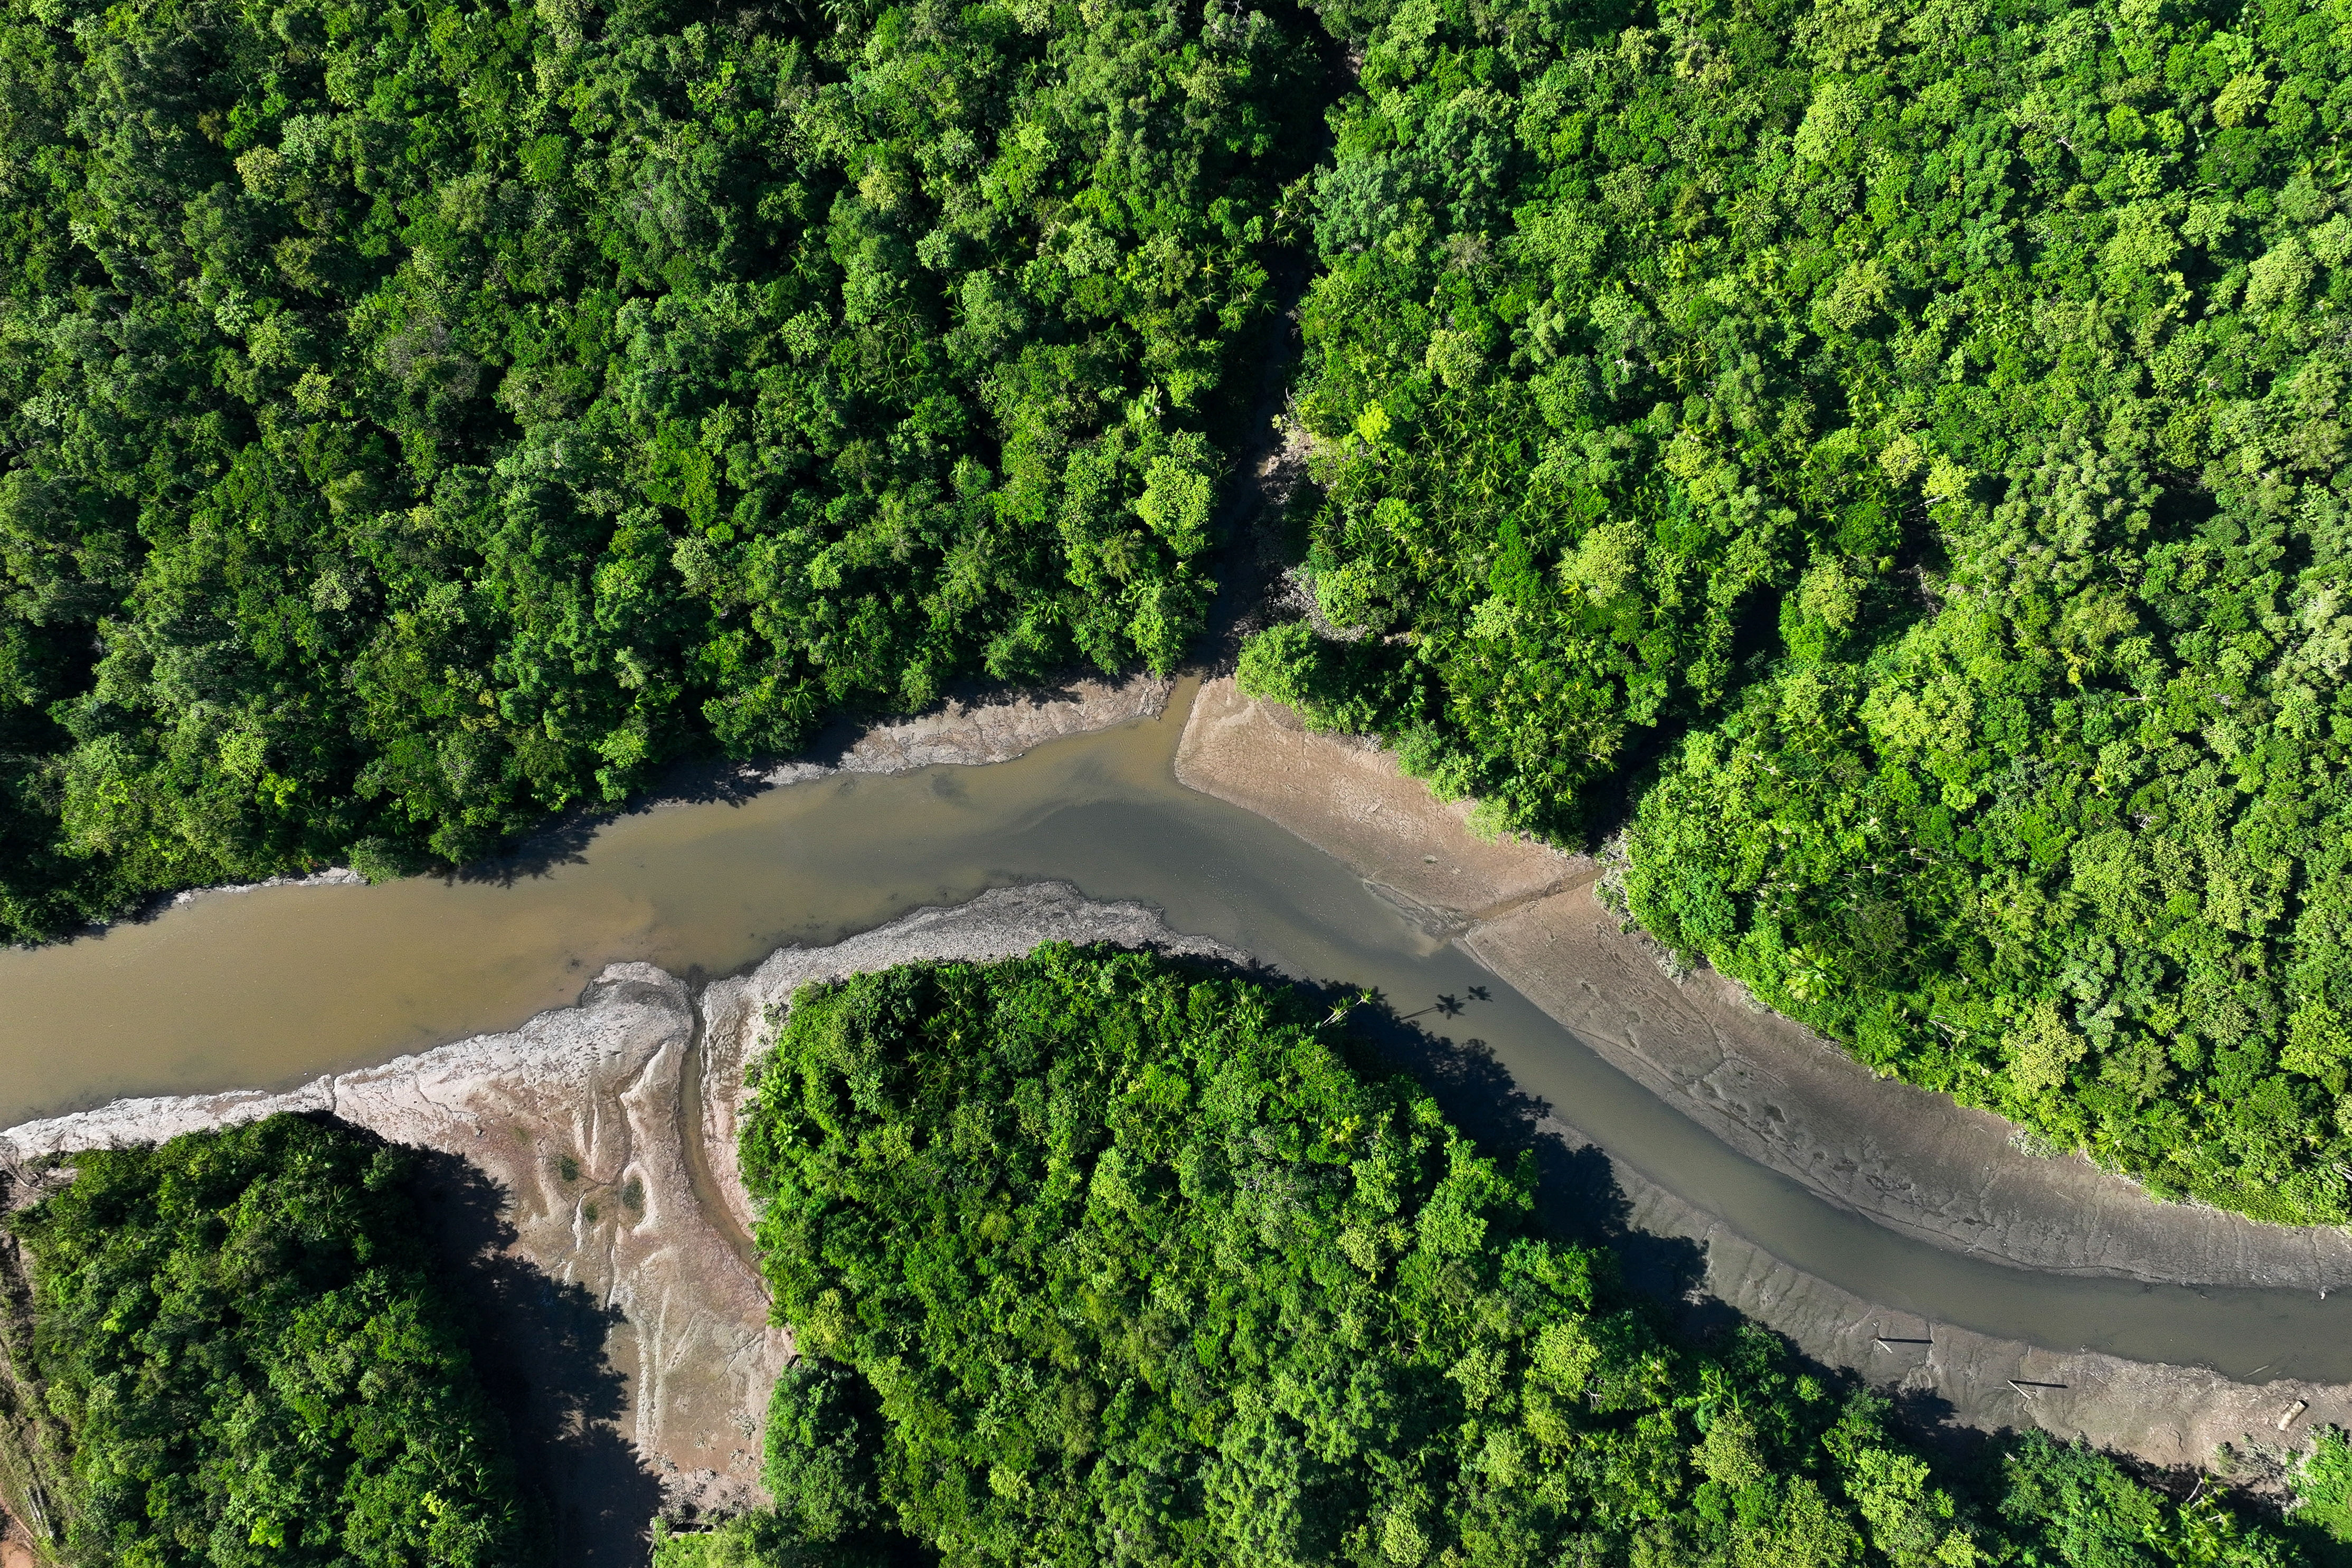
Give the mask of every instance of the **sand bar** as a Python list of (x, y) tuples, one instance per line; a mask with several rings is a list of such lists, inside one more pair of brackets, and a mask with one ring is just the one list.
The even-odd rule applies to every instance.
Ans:
[[(1528, 841), (1482, 842), (1469, 830), (1467, 803), (1441, 803), (1366, 740), (1309, 731), (1287, 708), (1247, 699), (1225, 678), (1203, 684), (1177, 755), (1177, 775), (1185, 784), (1267, 817), (1334, 856), (1455, 942), (1628, 1075), (1750, 1159), (1799, 1180), (1827, 1201), (1940, 1246), (2021, 1268), (2180, 1284), (2337, 1289), (2352, 1283), (2352, 1239), (2338, 1228), (2272, 1226), (2199, 1205), (2165, 1204), (2080, 1157), (2042, 1158), (2012, 1145), (2011, 1125), (1939, 1096), (1874, 1076), (1838, 1047), (1756, 1004), (1740, 986), (1707, 970), (1669, 979), (1652, 943), (1596, 902), (1598, 865)], [(2284, 1436), (2297, 1441), (2316, 1423), (2352, 1424), (2352, 1387), (2291, 1381), (2249, 1386), (2206, 1371), (2053, 1352), (1944, 1326), (1894, 1335), (1929, 1345), (1883, 1344), (1885, 1310), (1785, 1264), (1729, 1230), (1717, 1216), (1616, 1161), (1612, 1163), (1638, 1228), (1706, 1244), (1707, 1290), (1824, 1362), (1944, 1400), (1956, 1419), (1979, 1426), (2038, 1425), (2167, 1465), (2203, 1464), (2220, 1441), (2283, 1440), (2274, 1421), (2298, 1400), (2308, 1402)], [(1554, 1131), (1571, 1148), (1593, 1142), (1565, 1121)]]

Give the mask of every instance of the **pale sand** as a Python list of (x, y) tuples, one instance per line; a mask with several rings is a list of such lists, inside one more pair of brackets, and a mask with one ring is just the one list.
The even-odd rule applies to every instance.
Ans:
[(936, 764), (979, 765), (1013, 760), (1049, 740), (1108, 729), (1132, 720), (1155, 717), (1163, 710), (1176, 682), (1140, 673), (1117, 680), (1085, 676), (1039, 689), (993, 692), (975, 703), (953, 697), (930, 712), (865, 727), (845, 743), (819, 743), (805, 756), (766, 766), (746, 765), (743, 775), (769, 784), (790, 784), (835, 773), (894, 773)]
[[(780, 951), (747, 976), (713, 983), (697, 999), (685, 982), (647, 963), (612, 964), (589, 985), (578, 1005), (541, 1014), (511, 1034), (486, 1036), (276, 1094), (245, 1092), (131, 1100), (0, 1131), (0, 1148), (19, 1160), (79, 1149), (149, 1142), (283, 1111), (328, 1112), (397, 1142), (456, 1156), (496, 1188), (508, 1227), (501, 1258), (562, 1287), (578, 1287), (613, 1316), (604, 1350), (625, 1385), (609, 1426), (661, 1483), (661, 1504), (673, 1511), (738, 1509), (759, 1499), (759, 1427), (774, 1379), (792, 1354), (788, 1332), (769, 1321), (769, 1301), (744, 1245), (751, 1217), (735, 1154), (744, 1064), (772, 1038), (772, 1026), (798, 984), (919, 961), (1003, 959), (1048, 942), (1100, 942), (1237, 962), (1243, 956), (1210, 942), (1178, 935), (1142, 905), (1092, 903), (1064, 883), (992, 891), (957, 909), (927, 909), (828, 948)], [(695, 1039), (698, 1000), (709, 1022), (707, 1048)], [(724, 1211), (713, 1214), (697, 1186), (723, 1194)], [(697, 1100), (701, 1112), (690, 1128), (682, 1113)]]
[[(752, 1497), (759, 1471), (759, 1443), (736, 1413), (757, 1408), (789, 1354), (789, 1341), (770, 1326), (763, 1286), (703, 1213), (689, 1183), (677, 1112), (694, 1033), (690, 996), (683, 981), (646, 963), (620, 963), (600, 973), (575, 1006), (541, 1013), (510, 1034), (485, 1036), (273, 1094), (247, 1091), (121, 1101), (92, 1110), (25, 1124), (0, 1134), (0, 1145), (20, 1159), (80, 1149), (145, 1142), (284, 1111), (327, 1112), (396, 1142), (456, 1156), (489, 1185), (506, 1227), (490, 1263), (549, 1283), (517, 1291), (520, 1312), (577, 1286), (591, 1314), (612, 1314), (601, 1351), (623, 1386), (585, 1415), (604, 1421), (661, 1475), (678, 1501), (740, 1503)], [(553, 1354), (541, 1324), (496, 1325), (518, 1353)], [(530, 1426), (563, 1423), (565, 1410), (532, 1410)], [(554, 1367), (533, 1367), (533, 1382), (557, 1376)]]
[[(1783, 1263), (1702, 1209), (1613, 1161), (1613, 1175), (1629, 1201), (1628, 1225), (1650, 1234), (1690, 1238), (1706, 1247), (1706, 1293), (1790, 1338), (1806, 1355), (1898, 1392), (1927, 1392), (1950, 1405), (1952, 1420), (1984, 1430), (2034, 1426), (2169, 1468), (2205, 1467), (2221, 1444), (2300, 1445), (2324, 1424), (2352, 1427), (2352, 1385), (2281, 1379), (2248, 1385), (2206, 1369), (2137, 1362), (2096, 1352), (2060, 1352), (1894, 1311)], [(1572, 1148), (1591, 1142), (1581, 1131), (1554, 1117), (1543, 1128)], [(2295, 1414), (2284, 1431), (2277, 1423), (2292, 1410)]]
[[(1628, 931), (1591, 897), (1595, 863), (1525, 841), (1482, 843), (1466, 828), (1467, 805), (1440, 803), (1381, 750), (1360, 739), (1309, 732), (1286, 708), (1244, 698), (1228, 678), (1203, 684), (1180, 747), (1176, 773), (1185, 784), (1264, 816), (1340, 859), (1442, 931), (1622, 1069), (1746, 1155), (1891, 1228), (2021, 1268), (2172, 1282), (2336, 1288), (2352, 1279), (2352, 1244), (2339, 1229), (2273, 1227), (2203, 1207), (2163, 1204), (2082, 1158), (2040, 1159), (2011, 1145), (2010, 1124), (1938, 1096), (1875, 1077), (1839, 1048), (1754, 1004), (1742, 988), (1707, 971), (1669, 981), (1646, 938)], [(2202, 1371), (2083, 1357), (2068, 1389), (2019, 1396), (2006, 1381), (2050, 1352), (1948, 1329), (1916, 1367), (1896, 1368), (1870, 1338), (1882, 1310), (1785, 1266), (1617, 1162), (1618, 1177), (1649, 1228), (1708, 1243), (1708, 1289), (1827, 1363), (1933, 1388), (1974, 1425), (2037, 1423), (2167, 1464), (2204, 1463), (2215, 1443), (2251, 1432), (2280, 1440), (2271, 1423), (2298, 1397), (2312, 1403), (2293, 1433), (2352, 1415), (2346, 1390), (2297, 1384), (2249, 1388)]]
[(1748, 1157), (1797, 1178), (1829, 1200), (1895, 1229), (1976, 1256), (2037, 1270), (2174, 1283), (2337, 1289), (2352, 1281), (2352, 1241), (2341, 1228), (2271, 1226), (2203, 1205), (2159, 1203), (2129, 1180), (2101, 1170), (2083, 1156), (2040, 1157), (2013, 1145), (2014, 1125), (1938, 1095), (1874, 1075), (1845, 1052), (1791, 1021), (1757, 1006), (1742, 987), (1706, 969), (1673, 982), (1586, 887), (1558, 893), (1472, 929), (1460, 940), (1475, 955), (1627, 1073)]
[[(1162, 713), (1177, 683), (1172, 679), (1137, 674), (1115, 679), (1086, 675), (1043, 686), (992, 691), (975, 701), (954, 696), (919, 715), (861, 726), (837, 724), (793, 757), (753, 763), (687, 763), (657, 784), (630, 809), (655, 810), (699, 804), (714, 787), (729, 793), (753, 791), (842, 773), (894, 774), (938, 764), (977, 766), (1013, 760), (1052, 740), (1108, 729)], [(352, 885), (365, 879), (347, 867), (333, 867), (314, 873), (184, 889), (159, 902), (154, 909), (176, 907), (194, 900), (291, 886)], [(559, 830), (566, 823), (593, 822), (609, 814), (607, 808), (583, 809), (534, 830), (542, 835)]]
[[(740, 1080), (774, 1007), (801, 982), (929, 957), (987, 960), (1055, 939), (1240, 957), (1178, 936), (1140, 906), (1089, 904), (1064, 887), (995, 892), (958, 910), (928, 910), (824, 950), (789, 950), (693, 997), (683, 982), (645, 964), (613, 965), (574, 1007), (544, 1014), (522, 1027), (273, 1095), (231, 1094), (131, 1102), (0, 1133), (20, 1153), (156, 1136), (286, 1109), (330, 1110), (396, 1140), (458, 1154), (507, 1194), (510, 1255), (617, 1310), (608, 1351), (626, 1383), (614, 1429), (664, 1478), (672, 1505), (732, 1506), (757, 1494), (756, 1417), (790, 1349), (744, 1257), (751, 1215), (734, 1158)], [(2082, 1161), (2040, 1161), (2011, 1148), (2000, 1121), (1881, 1079), (1711, 974), (1668, 983), (1643, 945), (1590, 899), (1593, 863), (1522, 842), (1482, 843), (1465, 828), (1466, 805), (1437, 803), (1377, 747), (1307, 731), (1285, 710), (1244, 700), (1221, 679), (1204, 685), (1177, 758), (1182, 782), (1271, 818), (1350, 866), (1432, 931), (1454, 931), (1480, 959), (1638, 1079), (1745, 1152), (1892, 1226), (2028, 1267), (2201, 1282), (2333, 1284), (2352, 1276), (2352, 1253), (2339, 1232), (2287, 1232), (2205, 1210), (2161, 1205)], [(1710, 1289), (1826, 1361), (1936, 1390), (1971, 1422), (2032, 1421), (2168, 1464), (2202, 1462), (2217, 1442), (2263, 1431), (2297, 1397), (2312, 1402), (2305, 1421), (2352, 1419), (2344, 1390), (2294, 1383), (2248, 1388), (2200, 1371), (2051, 1353), (1940, 1328), (1936, 1347), (1889, 1351), (1871, 1341), (1885, 1315), (1862, 1300), (1786, 1268), (1697, 1209), (1618, 1167), (1643, 1227), (1707, 1242)], [(831, 763), (791, 763), (772, 777), (1004, 760), (1044, 740), (1159, 712), (1168, 683), (1136, 679), (958, 709), (868, 732)], [(2020, 1397), (2005, 1380), (2046, 1362), (2064, 1389)], [(680, 1110), (698, 1107), (699, 1139), (681, 1137)], [(643, 1210), (623, 1201), (634, 1178)]]
[(1242, 698), (1229, 677), (1204, 681), (1191, 710), (1175, 762), (1176, 777), (1188, 786), (1266, 817), (1356, 870), (1378, 893), (1412, 914), (1427, 930), (1447, 932), (1591, 877), (1591, 862), (1522, 840), (1484, 842), (1468, 830), (1469, 804), (1437, 802), (1422, 782), (1401, 773), (1391, 755), (1361, 738), (1311, 732), (1287, 708)]

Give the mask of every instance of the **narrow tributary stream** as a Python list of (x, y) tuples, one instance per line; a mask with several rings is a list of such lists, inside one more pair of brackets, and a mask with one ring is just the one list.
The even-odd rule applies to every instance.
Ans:
[(1012, 763), (881, 776), (836, 774), (736, 801), (664, 806), (614, 820), (579, 844), (482, 879), (279, 888), (206, 895), (142, 922), (46, 950), (0, 952), (0, 1125), (129, 1096), (277, 1086), (518, 1023), (539, 1009), (567, 1004), (606, 962), (643, 958), (677, 973), (727, 973), (788, 942), (826, 942), (920, 905), (960, 902), (992, 886), (1060, 878), (1097, 898), (1150, 900), (1180, 930), (1215, 936), (1292, 973), (1375, 986), (1405, 1014), (1451, 999), (1438, 1029), (1485, 1041), (1516, 1081), (1643, 1175), (1698, 1205), (1789, 1264), (1898, 1311), (2062, 1350), (2082, 1348), (2247, 1375), (2352, 1381), (2352, 1300), (2277, 1290), (2177, 1288), (2025, 1272), (1913, 1240), (1832, 1205), (1739, 1155), (1614, 1069), (1457, 948), (1424, 935), (1340, 865), (1261, 818), (1182, 788), (1171, 766), (1192, 689), (1186, 686), (1161, 720), (1048, 743)]

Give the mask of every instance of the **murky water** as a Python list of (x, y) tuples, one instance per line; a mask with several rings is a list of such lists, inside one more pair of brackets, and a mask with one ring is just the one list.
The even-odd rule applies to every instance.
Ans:
[(278, 1085), (520, 1022), (536, 1010), (567, 1003), (604, 963), (643, 958), (676, 971), (730, 972), (788, 942), (824, 942), (925, 904), (961, 901), (991, 886), (1060, 878), (1096, 896), (1157, 903), (1179, 929), (1217, 936), (1292, 973), (1375, 986), (1408, 1014), (1450, 996), (1463, 1010), (1439, 1026), (1487, 1043), (1517, 1083), (1643, 1173), (1712, 1211), (1788, 1263), (1891, 1308), (2002, 1336), (2250, 1374), (2352, 1380), (2352, 1301), (2285, 1291), (2179, 1289), (2027, 1273), (1941, 1250), (1843, 1212), (1741, 1157), (1632, 1082), (1458, 950), (1431, 942), (1334, 861), (1258, 817), (1181, 788), (1171, 771), (1190, 688), (1161, 720), (1048, 744), (1009, 764), (819, 780), (749, 800), (656, 809), (612, 822), (574, 853), (497, 880), (279, 889), (200, 898), (153, 921), (49, 950), (0, 952), (0, 1125), (130, 1095)]

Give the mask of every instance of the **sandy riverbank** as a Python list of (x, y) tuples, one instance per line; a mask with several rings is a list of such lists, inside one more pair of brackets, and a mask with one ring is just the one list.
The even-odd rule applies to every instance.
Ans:
[[(1360, 739), (1313, 733), (1280, 705), (1253, 702), (1223, 679), (1204, 684), (1189, 719), (1176, 766), (1185, 784), (1266, 816), (1350, 866), (1370, 885), (1466, 950), (1633, 1079), (1742, 1153), (1891, 1228), (2021, 1268), (2179, 1283), (2337, 1288), (2352, 1281), (2352, 1241), (2338, 1230), (2271, 1227), (2207, 1208), (2154, 1203), (2136, 1185), (2077, 1158), (2042, 1159), (2012, 1147), (2008, 1123), (1868, 1072), (1840, 1049), (1754, 1004), (1741, 988), (1707, 971), (1669, 980), (1646, 938), (1629, 932), (1591, 897), (1597, 866), (1528, 842), (1483, 843), (1467, 829), (1467, 805), (1437, 802), (1381, 750)], [(2285, 1437), (2272, 1424), (2297, 1398), (2310, 1404), (2289, 1435), (2299, 1437), (2312, 1422), (2352, 1418), (2352, 1390), (2297, 1384), (2247, 1387), (2197, 1369), (2145, 1365), (2105, 1356), (2067, 1358), (2067, 1376), (2028, 1378), (2051, 1354), (2019, 1343), (1939, 1328), (1932, 1349), (1879, 1347), (1872, 1325), (1887, 1315), (1857, 1297), (1792, 1270), (1619, 1162), (1616, 1173), (1642, 1228), (1707, 1245), (1707, 1289), (1826, 1362), (1933, 1392), (1972, 1425), (2038, 1424), (2168, 1464), (2203, 1463), (2218, 1441)], [(2068, 1385), (2019, 1395), (2010, 1379)]]
[(1116, 680), (1084, 676), (1040, 688), (991, 693), (977, 702), (952, 698), (927, 713), (866, 728), (837, 753), (816, 751), (811, 758), (787, 763), (767, 772), (772, 783), (811, 776), (809, 769), (887, 774), (935, 764), (978, 765), (1010, 761), (1048, 740), (1102, 730), (1134, 720), (1155, 717), (1163, 711), (1176, 683), (1171, 679), (1139, 674)]
[(274, 1094), (238, 1092), (127, 1101), (0, 1131), (0, 1149), (20, 1160), (81, 1148), (147, 1142), (283, 1111), (326, 1112), (432, 1154), (423, 1173), (429, 1220), (484, 1289), (492, 1381), (516, 1382), (520, 1429), (548, 1437), (536, 1467), (557, 1503), (568, 1562), (620, 1561), (654, 1511), (738, 1508), (758, 1497), (759, 1423), (773, 1380), (791, 1354), (788, 1334), (775, 1326), (743, 1240), (751, 1221), (733, 1152), (743, 1068), (798, 984), (916, 961), (1005, 958), (1047, 942), (1103, 942), (1236, 960), (1217, 943), (1178, 935), (1142, 905), (1092, 903), (1064, 884), (997, 890), (954, 909), (926, 909), (830, 947), (778, 952), (750, 974), (693, 989), (648, 963), (612, 964), (573, 1006), (541, 1014), (510, 1034), (486, 1036)]
[(692, 999), (685, 982), (648, 964), (608, 966), (572, 1006), (539, 1015), (512, 1033), (482, 1037), (274, 1094), (241, 1092), (125, 1101), (0, 1132), (0, 1145), (20, 1159), (81, 1148), (145, 1142), (283, 1111), (325, 1112), (437, 1156), (420, 1169), (427, 1225), (469, 1274), (497, 1282), (484, 1292), (485, 1376), (521, 1380), (502, 1389), (519, 1431), (544, 1436), (553, 1450), (525, 1465), (553, 1495), (559, 1536), (584, 1561), (616, 1561), (607, 1541), (642, 1529), (656, 1506), (740, 1504), (752, 1496), (760, 1468), (754, 1413), (789, 1355), (789, 1341), (768, 1324), (763, 1287), (701, 1208), (691, 1187), (677, 1113), (694, 1037)]
[[(285, 1096), (218, 1095), (136, 1103), (17, 1130), (26, 1137), (136, 1138), (279, 1108), (329, 1109), (444, 1154), (445, 1200), (504, 1262), (499, 1309), (530, 1300), (499, 1359), (541, 1410), (577, 1436), (559, 1467), (572, 1495), (634, 1531), (656, 1505), (739, 1501), (757, 1476), (756, 1414), (788, 1347), (764, 1323), (734, 1154), (737, 1090), (769, 1011), (803, 980), (925, 957), (995, 958), (1056, 937), (1198, 950), (1139, 907), (1087, 905), (1066, 889), (993, 893), (961, 909), (926, 910), (827, 948), (787, 949), (736, 978), (699, 990), (646, 964), (608, 967), (575, 1006), (545, 1013), (521, 1029), (316, 1082)], [(1430, 933), (1459, 942), (1654, 1093), (1737, 1150), (1891, 1227), (2024, 1268), (2194, 1282), (2331, 1284), (2351, 1274), (2336, 1232), (2283, 1232), (2208, 1211), (2161, 1205), (2082, 1162), (2039, 1161), (2009, 1146), (2006, 1126), (1871, 1075), (1709, 974), (1668, 981), (1644, 945), (1591, 901), (1592, 863), (1522, 843), (1486, 843), (1373, 746), (1306, 732), (1285, 710), (1247, 702), (1215, 680), (1190, 714), (1176, 767), (1184, 783), (1270, 818), (1350, 867)], [(2216, 1441), (2265, 1431), (2280, 1408), (2307, 1398), (2303, 1422), (2352, 1419), (2337, 1391), (2277, 1384), (2252, 1389), (2195, 1371), (2082, 1357), (2074, 1377), (2028, 1378), (2042, 1353), (2019, 1343), (1938, 1330), (1934, 1349), (1896, 1351), (1874, 1340), (1879, 1310), (1769, 1258), (1709, 1212), (1619, 1170), (1638, 1225), (1706, 1244), (1707, 1289), (1827, 1360), (1887, 1381), (1909, 1377), (1974, 1423), (2033, 1420), (2169, 1463), (2201, 1461)], [(1167, 682), (1088, 683), (885, 727), (792, 767), (866, 772), (1004, 760), (1046, 739), (1150, 716), (1168, 702)], [(642, 1459), (666, 1484), (641, 1506)], [(2023, 1396), (2008, 1380), (2067, 1384)]]
[[(1705, 1248), (1704, 1293), (1782, 1334), (1820, 1363), (1852, 1370), (1900, 1395), (1925, 1396), (1921, 1415), (1989, 1431), (2035, 1426), (2168, 1468), (2207, 1467), (2221, 1446), (2284, 1447), (2305, 1444), (2320, 1426), (2352, 1426), (2352, 1385), (2289, 1379), (2241, 1384), (2205, 1368), (2139, 1362), (2091, 1351), (2059, 1352), (1896, 1312), (1788, 1265), (1728, 1227), (1714, 1215), (1612, 1161), (1612, 1173), (1628, 1203), (1624, 1224), (1649, 1236), (1687, 1238)], [(1591, 1143), (1581, 1131), (1553, 1116), (1542, 1129), (1573, 1150)]]
[(1621, 1068), (1745, 1154), (1890, 1227), (2020, 1268), (2162, 1282), (2335, 1289), (2352, 1284), (2352, 1237), (2337, 1227), (2274, 1227), (2201, 1206), (2157, 1203), (2136, 1184), (2076, 1157), (2042, 1158), (2012, 1146), (2010, 1123), (1872, 1073), (1839, 1048), (1754, 1003), (1741, 987), (1707, 970), (1669, 980), (1645, 937), (1627, 931), (1591, 895), (1597, 866), (1526, 841), (1482, 843), (1466, 828), (1467, 805), (1437, 803), (1385, 752), (1358, 739), (1308, 732), (1286, 709), (1243, 698), (1228, 679), (1203, 685), (1181, 746), (1176, 771), (1186, 784), (1267, 816), (1354, 868), (1370, 883), (1424, 916)]

